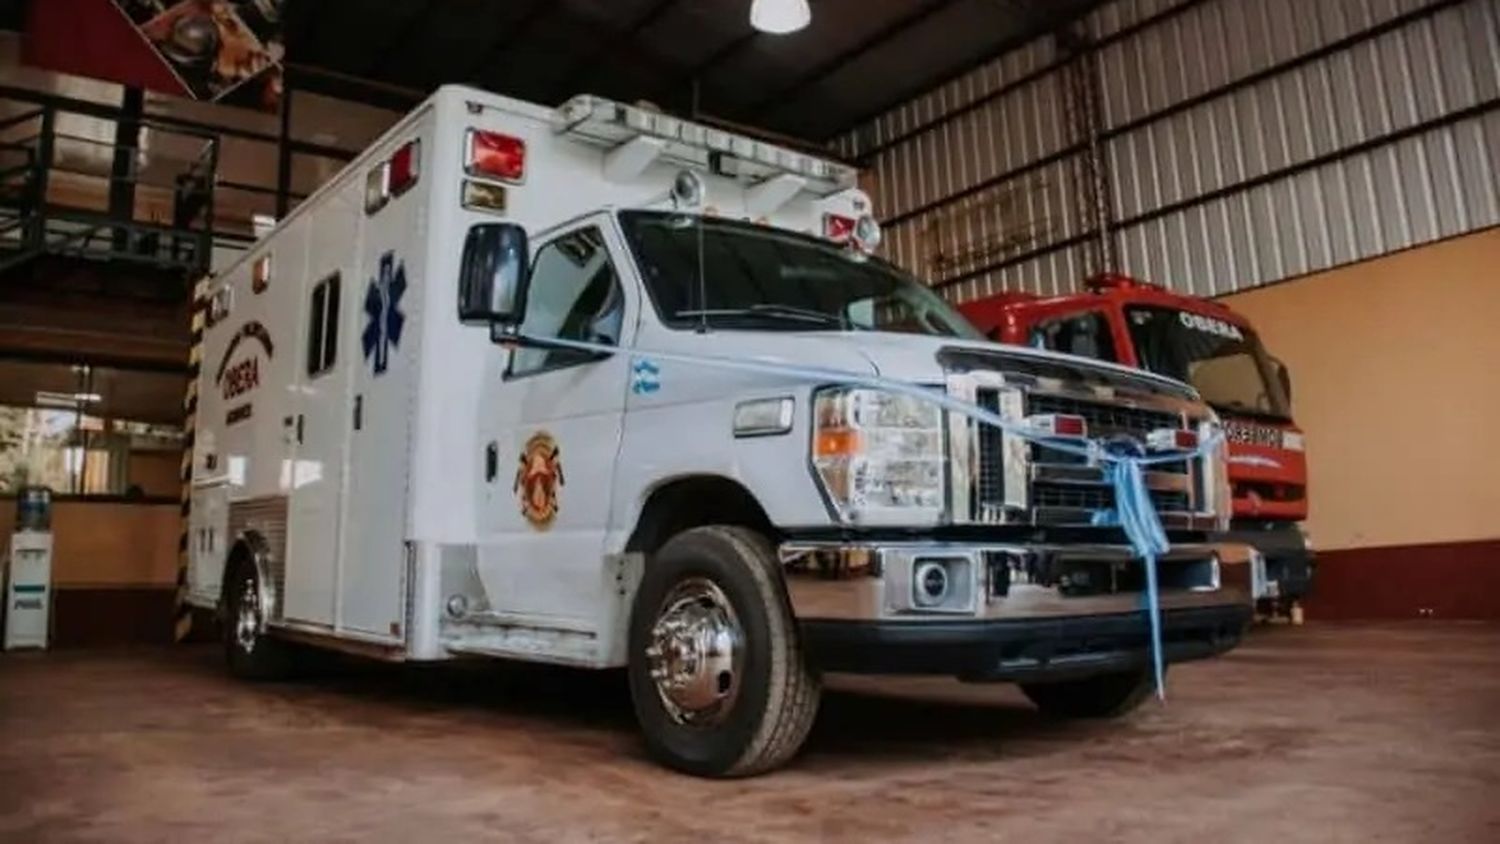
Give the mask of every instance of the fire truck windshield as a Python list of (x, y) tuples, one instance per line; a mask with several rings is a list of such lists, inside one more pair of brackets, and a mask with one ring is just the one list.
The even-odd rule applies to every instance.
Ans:
[(1279, 419), (1290, 419), (1289, 402), (1276, 375), (1275, 367), (1257, 335), (1251, 330), (1219, 318), (1166, 307), (1135, 306), (1126, 308), (1127, 321), (1138, 360), (1143, 368), (1188, 382), (1197, 389), (1207, 403), (1224, 412), (1252, 414)]
[(836, 243), (788, 231), (740, 221), (649, 211), (624, 211), (618, 216), (657, 312), (666, 324), (681, 328), (701, 326), (776, 331), (873, 331), (910, 333), (983, 339), (971, 325), (940, 297), (893, 266), (875, 257), (858, 255)]

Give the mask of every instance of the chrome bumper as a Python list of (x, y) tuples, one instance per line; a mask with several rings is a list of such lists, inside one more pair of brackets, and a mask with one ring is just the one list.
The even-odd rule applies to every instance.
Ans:
[[(1059, 545), (1016, 543), (967, 543), (790, 541), (779, 548), (792, 610), (799, 621), (892, 621), (907, 622), (1002, 621), (1100, 616), (1138, 611), (1142, 606), (1143, 564), (1126, 545)], [(1158, 561), (1160, 607), (1166, 610), (1252, 605), (1258, 552), (1241, 543), (1203, 543), (1176, 545)], [(941, 560), (952, 574), (954, 597), (943, 606), (917, 606), (913, 580), (924, 563)]]

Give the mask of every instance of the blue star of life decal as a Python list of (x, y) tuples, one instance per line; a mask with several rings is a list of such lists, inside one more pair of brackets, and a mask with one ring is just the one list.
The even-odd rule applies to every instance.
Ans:
[(380, 257), (378, 275), (371, 279), (365, 295), (364, 308), (367, 318), (362, 337), (363, 354), (366, 360), (373, 360), (373, 373), (380, 376), (387, 369), (390, 349), (399, 345), (405, 320), (401, 307), (401, 300), (407, 286), (403, 263), (396, 262), (394, 252), (387, 252)]

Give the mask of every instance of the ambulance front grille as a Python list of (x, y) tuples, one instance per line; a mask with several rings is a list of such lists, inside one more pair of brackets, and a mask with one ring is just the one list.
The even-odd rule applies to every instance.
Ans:
[(228, 515), (228, 532), (231, 543), (246, 532), (252, 531), (259, 534), (265, 541), (269, 550), (268, 568), (273, 597), (271, 619), (281, 621), (286, 570), (285, 559), (288, 500), (286, 496), (267, 496), (230, 503)]
[[(974, 432), (976, 442), (973, 519), (982, 523), (1013, 522), (1061, 526), (1093, 526), (1100, 514), (1116, 507), (1113, 485), (1101, 467), (1091, 465), (1079, 455), (1030, 443), (1007, 453), (1004, 435), (995, 428)], [(1163, 407), (1136, 407), (1119, 400), (1079, 398), (1025, 388), (1021, 398), (1023, 414), (1064, 414), (1084, 417), (1091, 435), (1107, 438), (1124, 437), (1142, 445), (1152, 429), (1188, 427), (1183, 413)], [(1199, 460), (1155, 465), (1144, 472), (1151, 499), (1168, 526), (1185, 526), (1206, 513)], [(980, 388), (974, 400), (990, 411), (1001, 412), (998, 388)]]

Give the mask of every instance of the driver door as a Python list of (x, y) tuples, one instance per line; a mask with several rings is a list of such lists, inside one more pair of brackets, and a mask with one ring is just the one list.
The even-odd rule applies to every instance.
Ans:
[[(621, 438), (629, 364), (628, 354), (589, 353), (566, 349), (522, 348), (511, 351), (502, 389), (485, 412), (493, 427), (487, 439), (496, 452), (496, 472), (487, 472), (479, 568), (493, 610), (521, 622), (589, 631), (598, 626), (598, 608), (613, 587), (602, 563), (606, 532), (609, 526), (611, 478)], [(625, 281), (626, 253), (609, 215), (601, 213), (538, 236), (533, 253), (531, 282), (521, 331), (531, 337), (557, 337), (614, 346), (634, 341), (622, 335), (625, 326), (634, 326), (638, 305), (636, 290)]]

